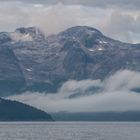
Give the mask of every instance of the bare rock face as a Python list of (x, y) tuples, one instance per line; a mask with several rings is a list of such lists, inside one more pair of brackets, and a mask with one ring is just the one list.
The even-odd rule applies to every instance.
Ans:
[(6, 95), (11, 94), (11, 93), (20, 91), (24, 86), (25, 88), (25, 80), (24, 76), (22, 72), (22, 68), (21, 70), (20, 65), (16, 57), (13, 52), (9, 47), (5, 46), (2, 46), (1, 44), (0, 49), (0, 58), (1, 56), (0, 61), (0, 95)]
[[(126, 69), (137, 71), (140, 71), (140, 44), (129, 44), (114, 40), (109, 38), (105, 36), (99, 31), (93, 28), (84, 26), (77, 26), (67, 29), (67, 30), (56, 35), (53, 35), (46, 38), (44, 34), (38, 29), (34, 27), (16, 29), (16, 31), (12, 33), (0, 33), (0, 57), (1, 55), (0, 64), (0, 86), (0, 95), (15, 94), (25, 91), (35, 91), (56, 92), (63, 82), (73, 79), (75, 80), (92, 79), (103, 79), (110, 75), (119, 70)], [(8, 86), (7, 82), (11, 82), (12, 86)]]

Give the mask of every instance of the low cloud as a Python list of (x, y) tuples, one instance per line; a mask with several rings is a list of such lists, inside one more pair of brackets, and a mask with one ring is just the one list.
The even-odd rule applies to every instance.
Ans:
[[(108, 111), (121, 111), (136, 110), (140, 110), (140, 93), (138, 92), (134, 92), (136, 91), (132, 89), (140, 89), (140, 73), (126, 70), (122, 71), (120, 71), (115, 74), (111, 76), (107, 79), (103, 81), (97, 80), (93, 80), (73, 81), (69, 81), (63, 84), (62, 86), (56, 94), (50, 94), (34, 93), (26, 92), (25, 94), (9, 97), (8, 98), (13, 100), (17, 100), (34, 106), (49, 112), (67, 111), (72, 112), (87, 112)], [(87, 93), (92, 91), (88, 89), (92, 89), (94, 87), (99, 87), (102, 89), (97, 92), (98, 93), (94, 92), (89, 94)], [(74, 98), (68, 98), (72, 95), (76, 93), (81, 93), (78, 97)]]
[(137, 42), (137, 39), (133, 37), (134, 35), (138, 37), (139, 38), (140, 38), (139, 33), (140, 35), (140, 13), (139, 13), (134, 16), (133, 14), (129, 13), (123, 13), (119, 11), (113, 11), (104, 28), (104, 32), (108, 35), (112, 35), (113, 38), (117, 38), (117, 39), (132, 43), (135, 42)]

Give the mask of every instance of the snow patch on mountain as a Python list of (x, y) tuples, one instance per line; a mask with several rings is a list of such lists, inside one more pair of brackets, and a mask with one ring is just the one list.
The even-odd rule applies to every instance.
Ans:
[(32, 36), (28, 33), (27, 34), (23, 34), (15, 32), (11, 33), (10, 32), (10, 36), (12, 40), (17, 42), (18, 41), (24, 41), (22, 42), (27, 41), (33, 41), (33, 40)]

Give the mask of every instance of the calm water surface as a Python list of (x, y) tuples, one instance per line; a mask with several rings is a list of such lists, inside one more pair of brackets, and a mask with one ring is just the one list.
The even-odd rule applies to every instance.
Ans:
[(140, 122), (0, 122), (0, 140), (140, 140)]

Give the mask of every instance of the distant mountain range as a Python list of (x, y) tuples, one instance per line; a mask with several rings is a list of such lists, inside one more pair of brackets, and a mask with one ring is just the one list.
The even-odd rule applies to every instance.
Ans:
[(136, 71), (140, 71), (140, 44), (130, 44), (121, 42), (104, 36), (101, 32), (96, 29), (90, 27), (82, 26), (77, 26), (68, 29), (56, 35), (52, 35), (47, 37), (37, 28), (33, 27), (25, 28), (19, 28), (12, 32), (0, 32), (0, 57), (1, 55), (0, 64), (0, 96), (4, 96), (22, 93), (22, 92), (27, 91), (52, 92), (56, 92), (61, 85), (65, 82), (72, 79), (76, 80), (91, 79), (103, 79), (119, 70), (127, 69)]
[(45, 112), (30, 106), (16, 101), (12, 101), (3, 99), (0, 98), (0, 121), (51, 121), (53, 120), (51, 116)]
[(130, 121), (140, 121), (140, 111), (126, 111), (116, 112), (110, 111), (112, 112), (59, 112), (51, 113), (51, 114), (56, 121), (127, 121), (125, 122)]

